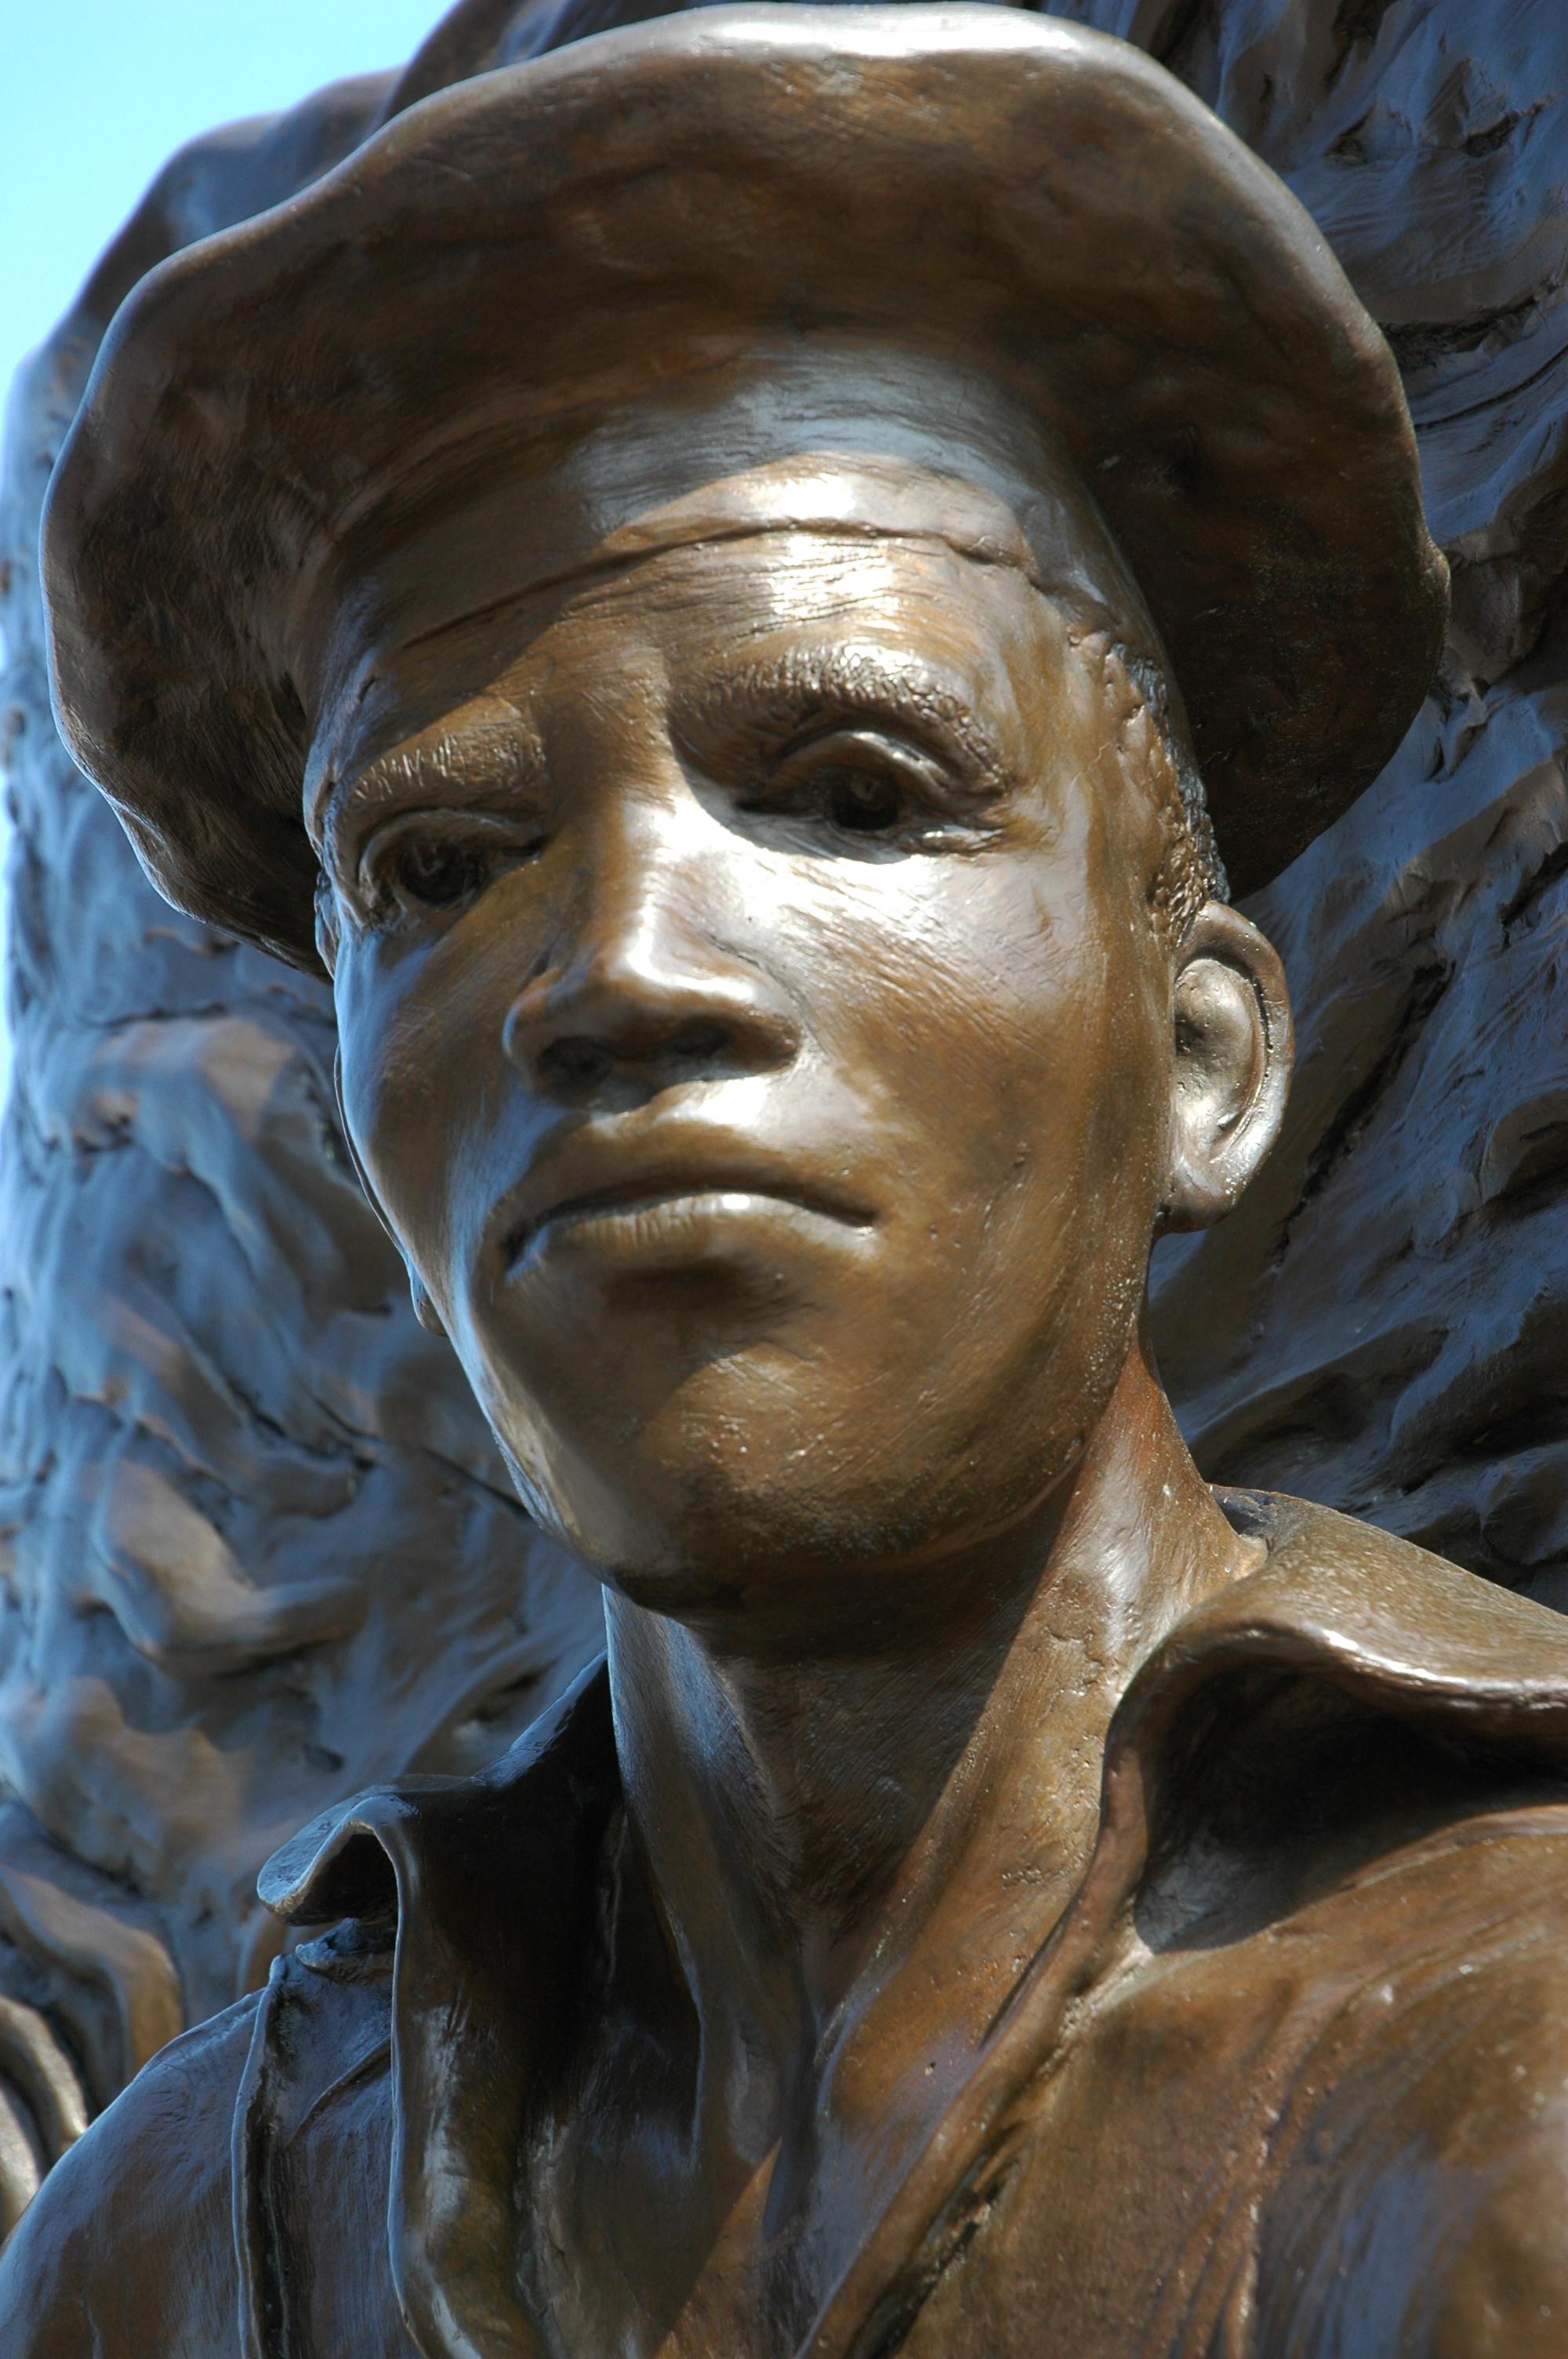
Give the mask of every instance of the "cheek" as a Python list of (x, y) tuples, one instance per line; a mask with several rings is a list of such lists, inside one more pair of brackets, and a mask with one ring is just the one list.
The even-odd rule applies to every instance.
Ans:
[(1148, 946), (1055, 847), (1036, 856), (917, 861), (830, 880), (799, 903), (782, 930), (798, 1000), (808, 1006), (821, 1129), (831, 1134), (837, 1093), (847, 1089), (873, 1125), (907, 1212), (924, 1222), (934, 1265), (979, 1282), (982, 1259), (1016, 1269), (1021, 1248), (1037, 1261), (1054, 1237), (1110, 1213), (1151, 1223), (1162, 1138), (1158, 1086), (1159, 995), (1150, 989)]
[(1082, 903), (1047, 892), (1011, 933), (1006, 1035), (979, 1039), (977, 1051), (994, 1058), (994, 1080), (968, 1149), (971, 1203), (969, 1276), (960, 1315), (985, 1343), (1003, 1390), (1032, 1420), (1044, 1415), (1035, 1389), (1054, 1368), (1053, 1386), (1070, 1367), (1087, 1395), (1100, 1395), (1126, 1348), (1146, 1280), (1163, 1169), (1163, 1101), (1159, 1091), (1159, 994), (1149, 989), (1145, 960), (1130, 957), (1117, 927), (1083, 923)]
[(439, 1303), (445, 1295), (442, 1279), (466, 1218), (465, 1175), (482, 1163), (489, 1113), (500, 1103), (502, 1027), (477, 966), (455, 931), (435, 944), (400, 953), (383, 940), (343, 946), (335, 980), (345, 1119), (357, 1154), (387, 1221)]
[(1147, 1006), (1101, 941), (1079, 940), (1068, 944), (1058, 935), (1046, 940), (1028, 967), (1019, 962), (1019, 992), (1030, 1003), (1017, 1027), (1008, 1075), (997, 1093), (996, 1138), (1010, 1145), (1013, 1160), (1005, 1225), (998, 1223), (997, 1241), (1019, 1266), (1054, 1272), (1058, 1286), (1110, 1278), (1112, 1266), (1145, 1257), (1151, 1242), (1161, 1144)]

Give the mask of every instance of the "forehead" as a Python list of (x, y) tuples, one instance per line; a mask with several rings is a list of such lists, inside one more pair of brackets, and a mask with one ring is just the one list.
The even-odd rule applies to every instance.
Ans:
[[(294, 673), (314, 723), (306, 805), (310, 811), (326, 774), (356, 763), (398, 704), (434, 718), (445, 678), (466, 664), (470, 685), (495, 679), (546, 615), (576, 602), (555, 594), (625, 579), (628, 614), (655, 591), (659, 576), (642, 569), (689, 550), (707, 569), (731, 542), (795, 538), (932, 547), (1046, 588), (1076, 614), (1095, 613), (1140, 645), (1153, 638), (1141, 601), (1093, 499), (1074, 469), (1007, 400), (957, 371), (913, 362), (868, 373), (856, 356), (818, 351), (767, 359), (622, 413), (567, 421), (508, 462), (479, 450), (450, 454), (442, 471), (382, 503), (342, 537), (332, 564), (300, 586)], [(752, 573), (781, 571), (778, 549), (752, 558)]]
[(319, 819), (336, 792), (414, 766), (427, 776), (546, 751), (552, 734), (584, 712), (638, 710), (647, 723), (679, 734), (775, 707), (833, 705), (935, 718), (973, 738), (977, 755), (1013, 771), (1022, 765), (1042, 719), (1060, 721), (1063, 694), (1070, 695), (1071, 620), (1013, 562), (964, 554), (935, 536), (872, 535), (838, 528), (761, 530), (654, 553), (509, 604), (504, 613), (466, 617), (410, 645), (381, 649), (374, 669), (330, 734), (310, 815)]

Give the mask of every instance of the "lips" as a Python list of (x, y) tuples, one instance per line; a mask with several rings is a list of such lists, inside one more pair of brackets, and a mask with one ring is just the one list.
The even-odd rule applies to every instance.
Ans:
[(664, 1125), (659, 1136), (619, 1139), (598, 1126), (583, 1126), (560, 1144), (546, 1147), (526, 1176), (499, 1204), (491, 1230), (503, 1271), (516, 1267), (552, 1226), (599, 1215), (648, 1212), (697, 1199), (766, 1198), (851, 1227), (869, 1227), (876, 1218), (873, 1209), (838, 1179), (820, 1175), (797, 1158), (691, 1127)]

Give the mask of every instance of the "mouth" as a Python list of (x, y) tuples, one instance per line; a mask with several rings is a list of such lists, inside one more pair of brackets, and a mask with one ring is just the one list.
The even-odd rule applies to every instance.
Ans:
[(782, 1221), (864, 1230), (875, 1222), (871, 1209), (834, 1184), (819, 1184), (751, 1158), (676, 1164), (625, 1158), (625, 1168), (556, 1191), (524, 1182), (505, 1210), (499, 1240), (501, 1263), (507, 1276), (521, 1271), (547, 1254), (576, 1249), (621, 1256), (709, 1250)]

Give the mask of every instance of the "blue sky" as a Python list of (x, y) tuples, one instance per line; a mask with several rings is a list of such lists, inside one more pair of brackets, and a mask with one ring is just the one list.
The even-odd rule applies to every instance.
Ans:
[(0, 0), (0, 384), (7, 388), (17, 365), (62, 312), (95, 257), (169, 152), (214, 124), (287, 106), (329, 80), (402, 63), (442, 14), (440, 0)]
[(57, 319), (99, 251), (172, 149), (214, 124), (287, 106), (329, 80), (401, 63), (443, 13), (439, 0), (0, 0), (0, 375), (7, 384), (19, 360)]

